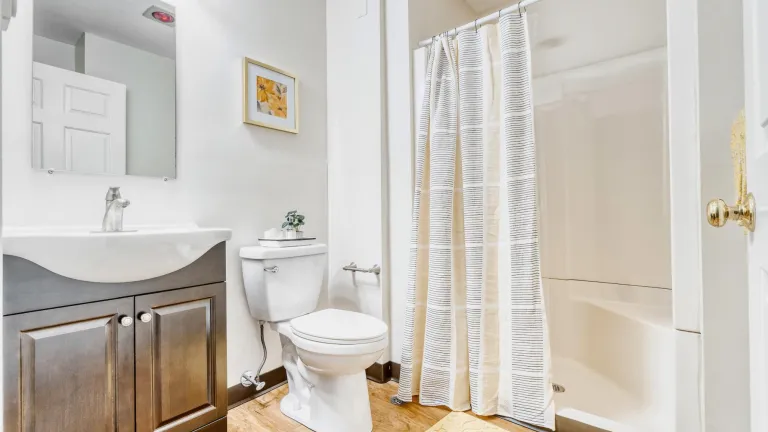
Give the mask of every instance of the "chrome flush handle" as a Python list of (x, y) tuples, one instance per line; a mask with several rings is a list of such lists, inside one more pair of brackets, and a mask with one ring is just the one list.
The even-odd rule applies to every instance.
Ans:
[(272, 266), (263, 268), (265, 272), (274, 273), (278, 273), (279, 271), (279, 267), (276, 265)]

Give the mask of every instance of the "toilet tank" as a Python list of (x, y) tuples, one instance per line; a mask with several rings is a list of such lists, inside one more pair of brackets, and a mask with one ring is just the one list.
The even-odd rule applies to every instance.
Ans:
[(325, 271), (327, 246), (323, 244), (278, 248), (269, 248), (257, 246), (241, 248), (240, 253), (245, 292), (251, 315), (256, 319), (271, 322), (287, 320), (310, 313), (315, 310), (319, 301)]

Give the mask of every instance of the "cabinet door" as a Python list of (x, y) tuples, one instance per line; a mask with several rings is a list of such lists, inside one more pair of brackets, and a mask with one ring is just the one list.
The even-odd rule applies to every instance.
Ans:
[[(166, 432), (183, 432), (192, 431), (226, 415), (227, 408), (226, 383), (226, 301), (225, 284), (215, 284), (135, 297), (135, 303), (137, 315), (136, 336), (136, 427), (139, 432), (161, 431)], [(148, 322), (142, 322), (141, 317), (150, 318)]]
[(122, 326), (119, 319), (133, 316), (133, 298), (128, 298), (21, 314), (4, 317), (4, 430), (31, 432), (134, 431), (134, 326)]

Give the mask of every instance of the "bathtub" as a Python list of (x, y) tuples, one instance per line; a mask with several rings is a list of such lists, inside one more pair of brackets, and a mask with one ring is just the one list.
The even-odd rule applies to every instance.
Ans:
[[(564, 387), (566, 392), (554, 394), (559, 426), (570, 420), (607, 431), (673, 432), (675, 423), (675, 344), (672, 320), (672, 301), (671, 290), (665, 289), (568, 280), (544, 279), (544, 287), (551, 348), (553, 382)], [(568, 432), (569, 427), (558, 427)]]

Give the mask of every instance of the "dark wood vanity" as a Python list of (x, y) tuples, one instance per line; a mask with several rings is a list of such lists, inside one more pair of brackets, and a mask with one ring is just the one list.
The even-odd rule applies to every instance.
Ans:
[(167, 275), (143, 281), (123, 283), (92, 283), (70, 279), (53, 273), (27, 260), (4, 254), (3, 326), (4, 340), (4, 431), (52, 431), (61, 432), (104, 431), (225, 432), (227, 407), (226, 370), (226, 324), (225, 245), (223, 241), (188, 266)]

